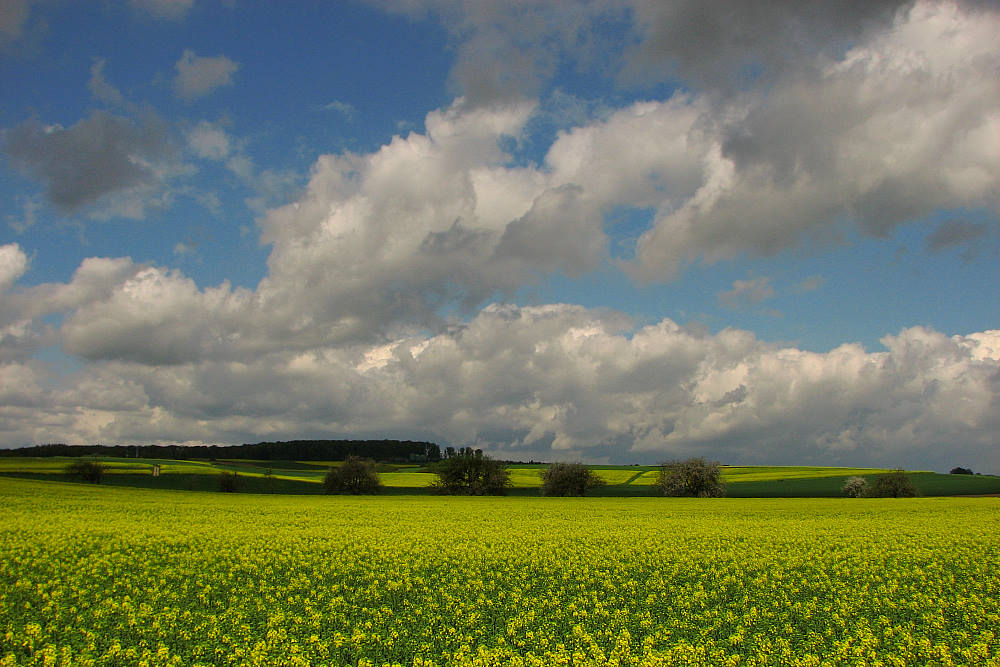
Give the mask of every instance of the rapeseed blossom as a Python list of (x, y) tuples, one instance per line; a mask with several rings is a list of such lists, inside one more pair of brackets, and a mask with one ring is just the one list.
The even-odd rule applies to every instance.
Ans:
[(323, 497), (240, 496), (96, 487), (0, 479), (0, 666), (13, 665), (523, 665), (1000, 665), (1000, 580), (994, 557), (1000, 550), (1000, 501), (991, 498), (890, 500), (790, 499)]

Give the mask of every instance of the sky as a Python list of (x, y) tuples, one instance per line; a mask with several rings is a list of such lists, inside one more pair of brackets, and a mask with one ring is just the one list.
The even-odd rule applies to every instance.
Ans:
[(500, 458), (646, 464), (698, 455), (728, 464), (877, 466), (1000, 473), (1000, 6), (991, 1), (707, 2), (703, 0), (394, 0), (276, 3), (211, 0), (0, 0), (0, 448), (40, 444), (223, 444), (313, 438), (397, 438), (476, 446)]

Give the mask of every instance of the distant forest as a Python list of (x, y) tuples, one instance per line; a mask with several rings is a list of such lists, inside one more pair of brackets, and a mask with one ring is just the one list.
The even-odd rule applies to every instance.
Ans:
[(195, 446), (173, 445), (83, 445), (49, 444), (0, 450), (0, 456), (65, 457), (96, 456), (127, 458), (196, 459), (239, 459), (301, 461), (345, 460), (348, 456), (360, 456), (386, 462), (419, 461), (437, 461), (441, 459), (441, 449), (436, 443), (392, 440), (295, 440), (236, 445), (201, 445)]

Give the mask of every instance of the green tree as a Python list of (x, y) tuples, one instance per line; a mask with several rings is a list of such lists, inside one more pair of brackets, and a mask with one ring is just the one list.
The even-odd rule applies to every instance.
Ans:
[(324, 479), (324, 487), (327, 493), (334, 494), (351, 494), (355, 495), (379, 493), (382, 487), (373, 459), (350, 456), (339, 466), (330, 468)]
[(433, 489), (440, 493), (456, 495), (504, 495), (510, 484), (510, 474), (505, 464), (492, 458), (481, 451), (463, 447), (460, 451), (435, 465), (433, 471), (438, 478), (432, 485)]
[(101, 482), (105, 469), (101, 462), (78, 459), (67, 466), (66, 470), (67, 474), (81, 479), (89, 483), (98, 484)]
[(584, 496), (588, 490), (606, 484), (591, 469), (581, 463), (555, 462), (540, 472), (542, 479), (541, 494), (545, 496)]
[(660, 495), (671, 496), (704, 497), (720, 497), (725, 495), (725, 486), (721, 476), (721, 466), (719, 462), (710, 462), (701, 457), (695, 457), (680, 461), (662, 462), (656, 484), (656, 488)]
[(870, 497), (915, 497), (917, 494), (917, 490), (909, 476), (902, 469), (896, 469), (889, 473), (878, 476), (869, 493)]

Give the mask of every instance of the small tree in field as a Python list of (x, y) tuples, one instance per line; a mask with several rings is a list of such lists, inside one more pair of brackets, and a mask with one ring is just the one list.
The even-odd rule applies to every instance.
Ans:
[(324, 479), (324, 487), (327, 493), (336, 494), (351, 494), (356, 495), (378, 493), (382, 488), (373, 459), (351, 456), (338, 467), (330, 467)]
[(240, 485), (240, 479), (238, 473), (235, 471), (224, 471), (219, 474), (218, 481), (218, 487), (220, 492), (233, 493), (237, 492)]
[(702, 497), (720, 497), (725, 495), (725, 485), (721, 478), (721, 466), (719, 462), (710, 462), (701, 457), (696, 457), (680, 461), (672, 461), (661, 464), (656, 487), (660, 495), (673, 496)]
[(852, 476), (847, 479), (841, 489), (843, 493), (849, 497), (856, 498), (864, 497), (867, 493), (868, 489), (867, 481), (862, 477), (856, 476)]
[(432, 489), (440, 493), (455, 495), (503, 495), (511, 484), (509, 472), (505, 464), (492, 458), (481, 451), (463, 447), (461, 451), (443, 460), (434, 466), (434, 472), (438, 478), (432, 485)]
[(99, 484), (102, 479), (104, 471), (104, 466), (100, 463), (96, 461), (90, 461), (79, 459), (68, 465), (66, 469), (67, 474), (81, 479), (84, 481), (95, 484)]
[(889, 473), (878, 476), (874, 484), (869, 493), (870, 497), (916, 497), (917, 491), (910, 477), (900, 468)]
[(581, 463), (568, 463), (559, 462), (551, 464), (548, 468), (541, 471), (542, 482), (541, 495), (546, 496), (584, 496), (588, 490), (606, 484), (591, 469)]

